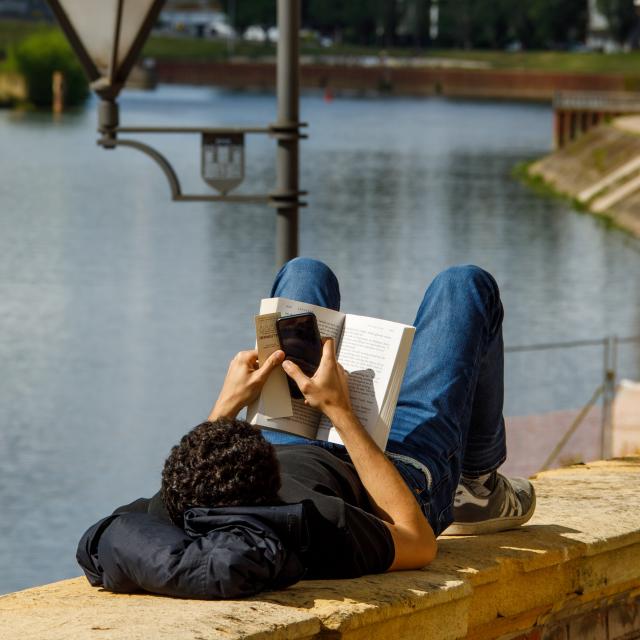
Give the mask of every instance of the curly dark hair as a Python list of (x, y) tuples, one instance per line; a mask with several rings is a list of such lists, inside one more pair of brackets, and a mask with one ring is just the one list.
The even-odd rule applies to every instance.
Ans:
[(184, 511), (192, 507), (247, 506), (276, 503), (281, 481), (279, 465), (274, 448), (262, 435), (259, 429), (243, 420), (221, 418), (214, 421), (201, 423), (184, 436), (179, 444), (173, 447), (165, 463), (162, 474), (161, 497), (172, 521), (181, 527)]

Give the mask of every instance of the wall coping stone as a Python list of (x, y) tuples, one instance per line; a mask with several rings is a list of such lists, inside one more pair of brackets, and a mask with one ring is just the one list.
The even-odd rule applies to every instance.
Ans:
[(428, 638), (432, 640), (481, 639), (514, 637), (557, 617), (589, 609), (590, 605), (628, 592), (640, 594), (640, 458), (625, 458), (573, 466), (539, 474), (533, 479), (537, 493), (537, 511), (530, 523), (520, 529), (484, 536), (440, 537), (438, 558), (424, 570), (369, 576), (354, 580), (303, 581), (286, 590), (266, 593), (241, 601), (204, 601), (173, 599), (145, 594), (122, 595), (91, 588), (84, 578), (76, 578), (0, 596), (0, 638), (104, 640), (173, 639), (208, 640), (212, 639), (293, 640), (313, 638), (350, 638), (357, 640)]

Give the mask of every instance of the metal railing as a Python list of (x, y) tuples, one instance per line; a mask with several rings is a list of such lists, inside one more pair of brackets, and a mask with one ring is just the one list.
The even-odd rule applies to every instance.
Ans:
[(617, 387), (619, 352), (620, 345), (631, 344), (640, 344), (640, 335), (623, 337), (611, 335), (598, 339), (578, 340), (559, 342), (511, 346), (505, 347), (505, 353), (518, 353), (601, 346), (602, 352), (602, 377), (600, 382), (594, 390), (588, 400), (580, 410), (555, 445), (545, 460), (539, 471), (549, 468), (572, 436), (580, 426), (593, 407), (601, 398), (600, 454), (603, 459), (610, 458), (612, 454), (612, 409)]
[(636, 92), (596, 91), (560, 91), (555, 93), (553, 101), (554, 108), (561, 109), (614, 112), (640, 112), (640, 93)]

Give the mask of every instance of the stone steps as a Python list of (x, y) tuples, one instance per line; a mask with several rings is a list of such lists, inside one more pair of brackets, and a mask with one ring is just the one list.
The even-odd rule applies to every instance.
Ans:
[(640, 128), (640, 116), (625, 116), (615, 120), (610, 124), (599, 125), (573, 142), (536, 162), (529, 168), (528, 175), (541, 178), (557, 192), (575, 199), (591, 211), (609, 218), (617, 225), (640, 237)]

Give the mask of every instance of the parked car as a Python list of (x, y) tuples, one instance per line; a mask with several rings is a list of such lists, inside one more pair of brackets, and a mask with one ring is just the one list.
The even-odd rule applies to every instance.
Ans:
[(257, 25), (250, 25), (245, 31), (243, 35), (244, 39), (248, 41), (255, 42), (265, 42), (267, 39), (267, 35), (265, 31), (261, 26)]
[(217, 37), (222, 38), (231, 39), (236, 37), (236, 32), (234, 28), (229, 24), (225, 22), (219, 21), (214, 21), (209, 24), (206, 30), (206, 35), (210, 37)]

